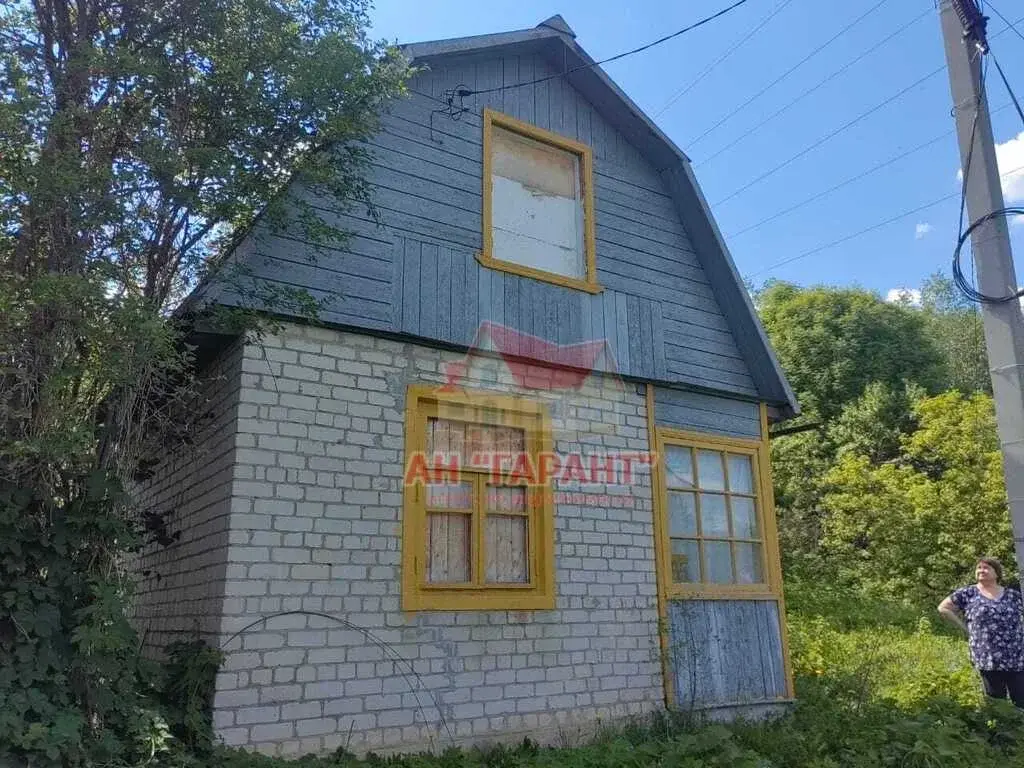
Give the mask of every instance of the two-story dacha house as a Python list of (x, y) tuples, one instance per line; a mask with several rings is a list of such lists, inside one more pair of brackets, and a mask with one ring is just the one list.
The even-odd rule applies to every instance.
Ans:
[[(685, 156), (583, 52), (568, 25), (557, 15), (534, 29), (406, 46), (419, 71), (406, 98), (390, 105), (372, 147), (371, 183), (380, 221), (349, 212), (329, 212), (353, 234), (345, 247), (309, 261), (307, 242), (256, 226), (233, 253), (261, 280), (343, 295), (314, 325), (293, 320), (268, 339), (208, 338), (210, 399), (217, 417), (204, 433), (202, 453), (168, 459), (142, 499), (169, 510), (178, 542), (146, 553), (136, 616), (154, 647), (198, 633), (226, 651), (213, 702), (216, 733), (227, 743), (283, 754), (328, 749), (413, 749), (527, 735), (541, 739), (665, 707), (758, 715), (778, 709), (793, 696), (784, 638), (781, 577), (768, 462), (768, 424), (795, 414), (797, 406)], [(237, 298), (215, 280), (199, 289), (199, 300), (231, 304)]]

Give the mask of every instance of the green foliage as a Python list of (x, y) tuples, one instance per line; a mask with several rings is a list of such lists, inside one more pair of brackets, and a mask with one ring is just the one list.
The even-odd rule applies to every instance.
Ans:
[(947, 375), (946, 387), (954, 388), (964, 393), (981, 392), (991, 393), (991, 385), (982, 319), (978, 307), (959, 294), (952, 280), (939, 273), (930, 276), (923, 284), (921, 290), (921, 303), (927, 334), (943, 356)]
[[(141, 540), (131, 521), (168, 511), (135, 509), (119, 490), (143, 478), (154, 458), (187, 445), (208, 411), (195, 385), (194, 357), (174, 308), (202, 276), (218, 271), (246, 307), (315, 315), (319, 305), (306, 291), (268, 290), (226, 257), (230, 246), (258, 218), (270, 228), (285, 226), (315, 246), (336, 245), (346, 235), (311, 202), (334, 211), (368, 203), (363, 140), (375, 129), (378, 111), (388, 97), (401, 93), (407, 68), (394, 49), (366, 39), (368, 5), (362, 0), (171, 0), (165, 3), (52, 0), (41, 3), (7, 3), (0, 8), (0, 360), (0, 692), (0, 760), (71, 766), (149, 760), (174, 741), (200, 747), (210, 739), (205, 696), (218, 658), (208, 650), (178, 649), (159, 711), (156, 685), (139, 659), (139, 641), (125, 617), (130, 582), (123, 570)], [(229, 318), (251, 322), (252, 313)]]
[(902, 438), (899, 454), (893, 461), (881, 461), (853, 450), (841, 456), (826, 478), (828, 517), (823, 526), (822, 546), (826, 555), (846, 580), (875, 589), (877, 593), (926, 601), (940, 598), (962, 582), (981, 553), (992, 553), (1005, 560), (1009, 572), (1015, 570), (999, 448), (996, 437), (993, 403), (989, 395), (949, 393), (917, 401), (912, 411), (919, 427)]
[(96, 760), (135, 759), (161, 747), (166, 735), (147, 695), (152, 673), (137, 656), (138, 640), (123, 611), (128, 585), (114, 570), (99, 571), (94, 567), (98, 550), (128, 552), (136, 537), (120, 513), (126, 503), (116, 483), (98, 471), (87, 478), (84, 487), (69, 501), (42, 499), (28, 491), (0, 491), (0, 602), (4, 618), (0, 620), (0, 762), (31, 756), (38, 761), (74, 766)]
[(165, 650), (168, 659), (164, 667), (164, 681), (161, 692), (161, 699), (168, 715), (171, 731), (185, 746), (197, 751), (207, 751), (214, 742), (211, 711), (216, 675), (224, 657), (221, 650), (209, 647), (202, 639), (188, 642), (171, 643)]
[(931, 392), (942, 388), (945, 379), (941, 355), (927, 335), (923, 318), (912, 310), (882, 301), (877, 295), (864, 290), (817, 287), (804, 289), (788, 283), (772, 282), (757, 294), (757, 304), (760, 315), (781, 363), (805, 411), (814, 419), (828, 421), (838, 416), (844, 406), (862, 396), (869, 383), (880, 382), (892, 388), (903, 387), (905, 382), (914, 382)]

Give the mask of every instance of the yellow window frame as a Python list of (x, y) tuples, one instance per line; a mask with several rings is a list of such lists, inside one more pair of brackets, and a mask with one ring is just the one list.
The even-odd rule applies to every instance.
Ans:
[[(738, 599), (778, 599), (782, 589), (782, 581), (777, 530), (774, 513), (767, 450), (765, 441), (711, 435), (657, 426), (655, 440), (658, 465), (656, 525), (660, 558), (665, 567), (659, 569), (660, 588), (667, 599)], [(726, 584), (705, 582), (678, 583), (674, 581), (671, 569), (671, 539), (668, 515), (669, 511), (667, 471), (664, 461), (670, 446), (684, 447), (695, 451), (701, 449), (750, 456), (754, 476), (754, 502), (761, 539), (762, 570), (766, 581), (759, 584)], [(706, 539), (698, 526), (698, 535), (687, 539), (699, 541), (698, 550), (701, 555), (701, 571), (703, 575), (703, 550)], [(729, 542), (744, 541), (731, 536), (727, 538), (714, 538), (713, 541)], [(701, 491), (695, 488), (698, 498)]]
[[(485, 267), (562, 286), (595, 294), (604, 290), (597, 282), (596, 257), (596, 238), (592, 149), (587, 145), (488, 108), (483, 114), (482, 250), (477, 256), (478, 261)], [(493, 254), (492, 179), (492, 134), (495, 126), (576, 155), (580, 161), (580, 179), (584, 213), (584, 253), (585, 277), (580, 279), (522, 265), (496, 258)]]
[[(403, 490), (402, 555), (402, 609), (406, 611), (444, 610), (549, 610), (555, 607), (554, 572), (554, 503), (552, 486), (523, 483), (527, 489), (527, 539), (530, 582), (526, 584), (486, 584), (482, 564), (486, 562), (484, 520), (486, 515), (484, 495), (490, 472), (475, 470), (462, 470), (474, 485), (471, 536), (471, 570), (473, 582), (464, 584), (430, 584), (426, 582), (427, 513), (425, 488), (421, 477), (414, 474)], [(525, 445), (536, 467), (539, 455), (554, 451), (549, 410), (543, 402), (480, 390), (461, 389), (442, 391), (435, 385), (410, 385), (407, 391), (405, 430), (405, 462), (402, 468), (407, 472), (413, 457), (426, 450), (427, 419), (439, 415), (475, 424), (516, 427), (524, 430)]]

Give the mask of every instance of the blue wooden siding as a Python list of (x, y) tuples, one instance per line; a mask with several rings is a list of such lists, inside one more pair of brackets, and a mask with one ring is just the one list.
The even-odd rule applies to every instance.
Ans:
[(674, 428), (751, 439), (761, 439), (761, 427), (759, 407), (757, 403), (697, 392), (655, 387), (655, 420), (657, 425)]
[[(459, 345), (470, 344), (479, 323), (489, 319), (561, 343), (607, 338), (621, 374), (753, 396), (758, 394), (746, 362), (658, 171), (578, 93), (562, 79), (467, 99), (470, 111), (456, 121), (437, 111), (444, 90), (460, 84), (479, 90), (555, 73), (540, 55), (450, 59), (442, 66), (414, 78), (410, 97), (391, 105), (371, 143), (370, 177), (381, 226), (354, 209), (344, 214), (315, 199), (311, 201), (326, 219), (354, 233), (345, 249), (322, 249), (313, 262), (314, 247), (297, 239), (258, 235), (253, 266), (256, 276), (307, 289), (319, 299), (329, 288), (341, 294), (326, 307), (322, 319), (345, 325), (385, 330)], [(606, 289), (597, 296), (484, 268), (473, 258), (481, 246), (482, 110), (486, 105), (589, 144), (594, 150), (598, 282)]]
[(719, 706), (786, 698), (787, 690), (777, 601), (769, 600), (691, 600), (668, 602), (669, 656), (677, 706), (683, 709)]

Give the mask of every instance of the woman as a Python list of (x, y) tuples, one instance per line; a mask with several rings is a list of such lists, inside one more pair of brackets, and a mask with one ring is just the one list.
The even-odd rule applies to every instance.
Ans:
[(971, 662), (980, 673), (987, 696), (1004, 699), (1009, 697), (1017, 707), (1024, 708), (1024, 622), (1021, 617), (1024, 606), (1020, 591), (1001, 587), (1003, 572), (1001, 563), (995, 558), (984, 557), (978, 560), (976, 567), (976, 584), (959, 588), (940, 603), (938, 609), (940, 614), (968, 633)]

